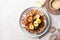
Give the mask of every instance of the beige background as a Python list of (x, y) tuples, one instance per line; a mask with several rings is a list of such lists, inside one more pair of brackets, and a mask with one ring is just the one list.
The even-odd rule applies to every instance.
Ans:
[[(35, 2), (35, 0), (0, 0), (0, 40), (48, 40), (49, 38), (49, 36), (53, 33), (48, 33), (47, 35), (40, 39), (36, 38), (27, 37), (24, 33), (20, 28), (19, 23), (19, 19), (20, 15), (26, 8), (30, 7), (34, 7), (35, 6), (36, 7), (37, 6)], [(52, 25), (56, 27), (56, 28), (60, 28), (60, 15), (52, 15), (50, 14), (52, 21)], [(44, 1), (45, 0), (43, 0), (43, 1)]]

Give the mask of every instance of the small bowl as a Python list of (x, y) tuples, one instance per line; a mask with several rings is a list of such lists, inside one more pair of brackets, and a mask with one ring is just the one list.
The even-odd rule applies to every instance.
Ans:
[[(50, 19), (50, 18), (46, 11), (44, 10), (46, 9), (35, 7), (32, 7), (25, 9), (20, 16), (19, 22), (21, 30), (25, 33), (27, 33), (25, 34), (31, 37), (39, 37), (46, 33), (48, 30), (50, 26), (50, 22), (51, 24)], [(44, 15), (46, 17), (45, 24), (43, 31), (39, 33), (33, 34), (32, 34), (25, 30), (23, 24), (22, 26), (21, 20), (23, 19), (23, 15), (25, 15), (25, 12), (29, 10), (30, 10), (33, 9), (41, 11)], [(27, 15), (27, 14), (26, 13), (26, 15)]]
[(46, 2), (45, 6), (47, 10), (47, 12), (53, 14), (57, 15), (60, 14), (60, 10), (55, 10), (54, 7), (53, 9), (51, 5), (53, 1), (54, 0), (46, 0)]

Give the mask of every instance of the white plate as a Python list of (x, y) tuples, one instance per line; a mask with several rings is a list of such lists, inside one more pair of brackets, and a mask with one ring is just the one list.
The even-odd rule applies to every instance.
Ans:
[[(31, 37), (37, 37), (41, 36), (47, 32), (49, 28), (50, 24), (50, 18), (46, 11), (44, 10), (46, 9), (35, 7), (31, 7), (26, 9), (25, 9), (21, 15), (20, 17), (19, 24), (20, 22), (20, 27), (24, 32), (25, 33), (27, 34), (25, 35), (29, 35)], [(46, 18), (45, 23), (45, 27), (43, 31), (44, 32), (42, 32), (39, 34), (32, 34), (26, 31), (22, 25), (21, 22), (22, 17), (24, 13), (25, 12), (29, 10), (30, 10), (33, 9), (39, 10), (44, 14)]]

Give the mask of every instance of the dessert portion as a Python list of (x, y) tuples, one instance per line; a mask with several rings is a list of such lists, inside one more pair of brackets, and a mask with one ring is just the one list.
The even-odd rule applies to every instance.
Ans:
[(21, 21), (21, 22), (25, 27), (24, 26), (25, 30), (26, 30), (31, 33), (35, 33), (43, 31), (45, 24), (44, 19), (45, 21), (45, 17), (42, 12), (38, 10), (33, 9), (31, 10), (30, 10), (24, 13), (26, 13), (26, 18), (23, 18)]
[(53, 0), (52, 5), (52, 7), (56, 10), (58, 10), (60, 7), (60, 0)]
[(37, 0), (36, 2), (37, 6), (41, 7), (45, 6), (43, 5), (46, 3), (41, 0)]

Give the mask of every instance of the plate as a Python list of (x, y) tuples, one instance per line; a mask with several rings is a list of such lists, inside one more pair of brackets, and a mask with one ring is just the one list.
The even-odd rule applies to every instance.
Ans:
[[(35, 7), (31, 7), (26, 9), (25, 9), (20, 16), (19, 22), (21, 30), (27, 35), (31, 37), (39, 37), (46, 33), (48, 30), (50, 26), (50, 19), (49, 15), (44, 8)], [(45, 22), (45, 26), (44, 30), (40, 33), (36, 34), (32, 34), (28, 32), (24, 29), (24, 27), (21, 23), (22, 18), (26, 11), (30, 10), (33, 9), (38, 10), (42, 12), (46, 18)]]

